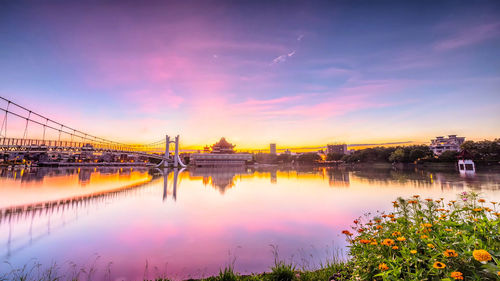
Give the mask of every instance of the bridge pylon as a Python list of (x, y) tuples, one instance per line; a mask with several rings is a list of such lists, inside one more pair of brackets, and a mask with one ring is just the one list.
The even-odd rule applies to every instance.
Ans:
[[(180, 158), (179, 153), (179, 135), (175, 136), (174, 140), (172, 141), (170, 140), (170, 136), (166, 134), (166, 143), (165, 154), (163, 159), (158, 165), (158, 167), (167, 167), (165, 168), (171, 167), (178, 168), (179, 166), (185, 168), (186, 166), (182, 161)], [(171, 143), (175, 144), (174, 154), (171, 158), (170, 153), (169, 146)]]

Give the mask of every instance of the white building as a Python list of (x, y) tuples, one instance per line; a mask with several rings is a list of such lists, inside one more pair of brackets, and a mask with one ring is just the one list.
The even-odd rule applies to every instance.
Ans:
[(458, 137), (455, 135), (449, 135), (448, 138), (441, 136), (436, 137), (436, 139), (431, 140), (430, 148), (433, 152), (435, 155), (439, 155), (446, 151), (460, 151), (460, 147), (463, 142), (465, 141), (465, 137)]
[(333, 144), (335, 145), (328, 144), (326, 150), (326, 154), (343, 154), (341, 155), (349, 154), (346, 144)]

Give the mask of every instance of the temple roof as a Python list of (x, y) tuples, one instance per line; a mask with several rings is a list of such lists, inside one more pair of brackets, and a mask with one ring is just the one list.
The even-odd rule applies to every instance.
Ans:
[(213, 147), (228, 148), (232, 148), (235, 146), (233, 145), (228, 142), (227, 141), (223, 136), (219, 141), (212, 146)]

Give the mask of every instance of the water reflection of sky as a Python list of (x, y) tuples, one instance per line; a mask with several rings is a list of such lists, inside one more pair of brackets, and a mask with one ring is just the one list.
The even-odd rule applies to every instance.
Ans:
[[(158, 271), (177, 279), (210, 275), (236, 257), (235, 269), (243, 273), (266, 271), (273, 260), (270, 245), (278, 245), (281, 258), (291, 259), (302, 265), (314, 265), (328, 256), (327, 252), (345, 245), (340, 231), (348, 227), (353, 219), (367, 212), (391, 209), (390, 201), (399, 196), (411, 196), (455, 198), (457, 193), (466, 190), (481, 191), (487, 198), (500, 200), (500, 175), (496, 173), (479, 173), (473, 178), (463, 178), (454, 172), (431, 172), (422, 170), (402, 171), (383, 169), (348, 170), (344, 169), (252, 169), (242, 168), (220, 169), (194, 169), (180, 173), (116, 168), (78, 169), (56, 169), (40, 168), (29, 170), (0, 170), (0, 208), (4, 208), (0, 223), (0, 243), (8, 247), (1, 247), (0, 258), (20, 267), (35, 257), (42, 264), (73, 262), (88, 266), (99, 255), (97, 279), (103, 278), (107, 263), (112, 261), (111, 272), (113, 278), (142, 279), (147, 265), (150, 278)], [(25, 210), (31, 205), (62, 198), (76, 197), (80, 200), (55, 207)], [(6, 214), (5, 207), (22, 204), (25, 211)], [(5, 272), (8, 268), (4, 263), (0, 269)]]

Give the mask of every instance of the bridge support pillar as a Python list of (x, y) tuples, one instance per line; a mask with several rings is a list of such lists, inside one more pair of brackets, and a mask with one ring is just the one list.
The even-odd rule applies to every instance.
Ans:
[(166, 135), (166, 144), (164, 160), (166, 164), (164, 165), (168, 167), (168, 161), (170, 157), (169, 147), (170, 141), (170, 136)]
[(175, 149), (174, 164), (174, 168), (178, 168), (179, 164), (179, 160), (178, 162), (179, 156), (179, 136), (178, 134), (175, 138)]

